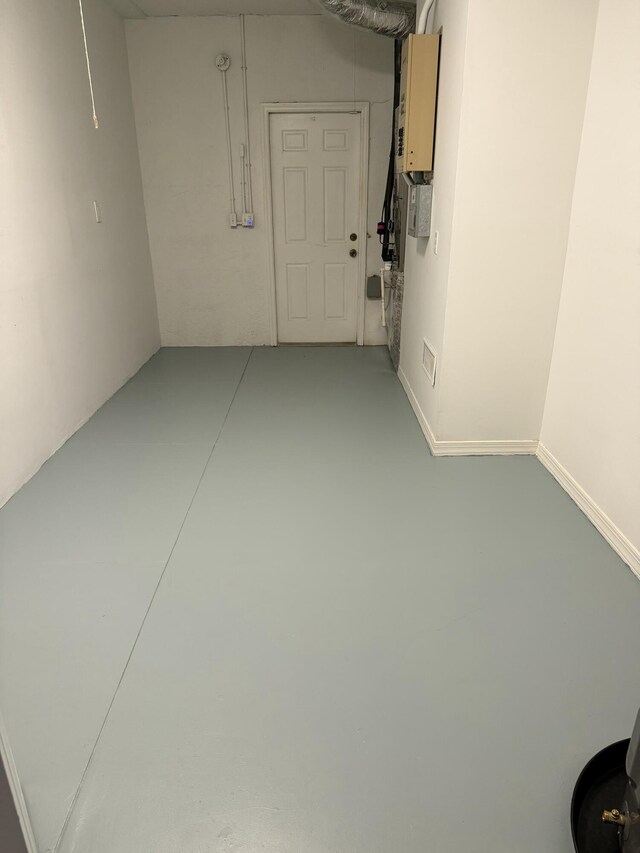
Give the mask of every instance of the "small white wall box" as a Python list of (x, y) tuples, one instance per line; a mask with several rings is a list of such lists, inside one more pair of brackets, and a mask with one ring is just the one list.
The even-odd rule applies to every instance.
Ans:
[(428, 184), (414, 184), (409, 189), (408, 211), (407, 215), (408, 223), (408, 235), (417, 238), (430, 237), (432, 200), (433, 186)]

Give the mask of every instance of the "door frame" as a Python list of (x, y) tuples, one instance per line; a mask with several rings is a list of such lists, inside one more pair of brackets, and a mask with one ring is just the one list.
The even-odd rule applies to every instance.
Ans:
[(362, 346), (364, 342), (367, 248), (368, 167), (369, 151), (369, 102), (350, 102), (316, 102), (262, 103), (264, 180), (265, 192), (264, 202), (269, 258), (268, 295), (271, 341), (272, 346), (278, 346), (276, 295), (276, 277), (273, 212), (271, 161), (270, 118), (271, 114), (292, 113), (344, 113), (359, 114), (361, 138), (360, 143), (360, 191), (358, 217), (358, 233), (362, 235), (361, 250), (358, 256), (358, 273), (356, 344)]

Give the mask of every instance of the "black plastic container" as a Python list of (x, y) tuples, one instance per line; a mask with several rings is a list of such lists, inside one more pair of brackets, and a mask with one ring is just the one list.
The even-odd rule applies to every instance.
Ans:
[(625, 765), (625, 760), (630, 740), (626, 739), (607, 746), (590, 759), (578, 777), (574, 790), (571, 805), (571, 823), (574, 846), (577, 853), (619, 853), (618, 831), (615, 825), (602, 823), (602, 814), (605, 809), (621, 809), (628, 780)]

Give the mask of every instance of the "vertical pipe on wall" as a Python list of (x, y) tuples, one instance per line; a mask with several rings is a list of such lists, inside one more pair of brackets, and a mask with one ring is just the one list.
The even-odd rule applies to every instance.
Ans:
[(427, 25), (429, 14), (431, 10), (434, 5), (435, 0), (430, 0), (430, 2), (426, 2), (421, 12), (416, 28), (416, 34), (425, 34), (427, 31)]
[(249, 122), (248, 94), (247, 83), (246, 48), (245, 25), (245, 16), (240, 14), (241, 52), (241, 62), (243, 89), (244, 121), (245, 125), (246, 163), (247, 179), (247, 203), (249, 212), (253, 214), (252, 181), (252, 173), (250, 147)]
[(221, 73), (226, 132), (229, 180), (230, 226), (237, 227), (237, 217), (235, 203), (235, 198), (233, 174), (233, 163), (229, 108), (228, 91), (227, 86), (226, 73), (230, 63), (229, 58), (221, 54), (216, 61), (217, 66)]
[(239, 147), (240, 160), (241, 176), (242, 202), (242, 213), (243, 217), (247, 213), (246, 190), (246, 174), (245, 170), (246, 166), (245, 162), (246, 158), (245, 151), (245, 145), (241, 143)]

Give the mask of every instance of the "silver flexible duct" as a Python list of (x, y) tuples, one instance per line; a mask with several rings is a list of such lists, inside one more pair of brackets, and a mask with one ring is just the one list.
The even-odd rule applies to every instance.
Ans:
[(346, 23), (358, 26), (392, 38), (400, 39), (415, 31), (416, 8), (414, 4), (400, 0), (339, 0), (317, 0), (323, 8)]

